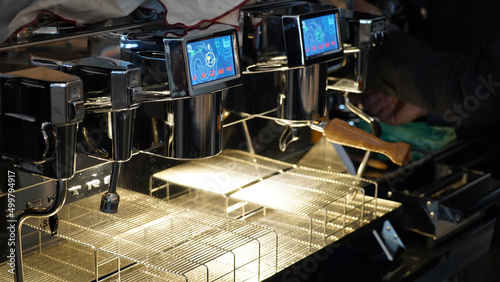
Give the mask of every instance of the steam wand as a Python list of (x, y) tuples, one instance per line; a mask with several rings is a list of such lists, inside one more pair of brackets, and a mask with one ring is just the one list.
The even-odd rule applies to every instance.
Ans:
[(113, 163), (112, 169), (108, 191), (102, 195), (101, 199), (100, 210), (106, 213), (118, 213), (118, 207), (120, 198), (118, 193), (116, 191), (118, 181), (118, 177), (120, 173), (121, 167), (121, 162), (115, 161)]
[(131, 155), (133, 128), (136, 112), (136, 108), (125, 110), (111, 112), (111, 120), (112, 128), (111, 130), (113, 154), (112, 158), (113, 160), (112, 170), (110, 178), (110, 182), (108, 190), (101, 198), (100, 210), (105, 213), (117, 213), (120, 199), (119, 195), (116, 191), (117, 186), (122, 164), (122, 162), (129, 160)]

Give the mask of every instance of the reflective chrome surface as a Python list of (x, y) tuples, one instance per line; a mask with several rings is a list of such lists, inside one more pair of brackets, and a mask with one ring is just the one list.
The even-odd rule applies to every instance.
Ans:
[(381, 16), (355, 12), (347, 10), (341, 10), (342, 20), (342, 32), (345, 49), (344, 52), (345, 58), (343, 67), (333, 75), (339, 79), (334, 88), (340, 91), (348, 91), (352, 93), (360, 93), (366, 90), (366, 85), (367, 65), (370, 49), (378, 45), (382, 45), (385, 35), (385, 18)]
[(311, 120), (320, 118), (325, 115), (325, 103), (326, 81), (327, 76), (326, 65), (322, 64), (318, 64), (307, 67), (285, 71), (285, 90), (283, 102), (280, 106), (280, 113), (279, 118), (290, 120)]
[(216, 155), (221, 152), (222, 148), (222, 91), (210, 94), (202, 95), (186, 99), (174, 100), (166, 102), (166, 106), (167, 118), (166, 123), (168, 130), (166, 149), (166, 157), (178, 159), (184, 159), (203, 158)]
[(309, 121), (319, 119), (326, 115), (326, 102), (327, 62), (343, 58), (343, 49), (340, 29), (337, 29), (336, 38), (340, 47), (318, 55), (306, 56), (305, 36), (303, 30), (304, 20), (332, 14), (336, 20), (336, 27), (340, 27), (338, 8), (300, 1), (282, 1), (277, 2), (248, 5), (242, 9), (242, 59), (245, 70), (243, 74), (243, 87), (230, 89), (224, 103), (225, 108), (231, 111), (245, 115), (254, 115), (265, 118), (273, 119), (285, 128), (279, 140), (279, 147), (283, 152), (291, 142), (297, 141), (300, 137), (297, 128), (307, 126)]
[(167, 67), (165, 61), (165, 56), (164, 52), (156, 51), (138, 51), (134, 52), (130, 52), (130, 61), (136, 65), (141, 69), (142, 81), (144, 89), (149, 89), (159, 85), (166, 84), (168, 80), (166, 76), (167, 72)]
[(318, 64), (300, 68), (271, 71), (268, 70), (260, 71), (267, 66), (262, 65), (244, 73), (244, 86), (230, 90), (225, 105), (228, 109), (243, 113), (258, 114), (269, 112), (268, 116), (272, 118), (289, 120), (290, 121), (306, 121), (320, 118), (325, 115), (325, 98), (327, 75), (326, 65), (322, 64)]

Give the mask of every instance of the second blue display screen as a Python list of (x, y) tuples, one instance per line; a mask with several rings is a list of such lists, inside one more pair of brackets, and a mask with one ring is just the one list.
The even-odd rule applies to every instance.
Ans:
[(336, 15), (334, 14), (326, 15), (302, 20), (303, 43), (305, 50), (305, 56), (308, 57), (339, 49)]

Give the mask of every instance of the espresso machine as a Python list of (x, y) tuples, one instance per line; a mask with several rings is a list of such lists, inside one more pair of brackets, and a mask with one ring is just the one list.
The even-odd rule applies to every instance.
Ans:
[[(53, 174), (38, 178), (20, 171), (36, 167), (9, 160), (10, 147), (2, 151), (3, 164), (16, 168), (16, 205), (35, 205), (50, 206), (45, 199), (53, 199), (56, 183), (63, 182), (66, 201), (63, 207), (45, 212), (48, 217), (57, 211), (58, 217), (28, 218), (23, 223), (23, 232), (16, 235), (16, 240), (23, 241), (24, 257), (15, 261), (24, 268), (25, 281), (258, 281), (308, 277), (317, 271), (309, 268), (311, 261), (320, 263), (325, 257), (332, 257), (338, 247), (372, 231), (382, 234), (380, 249), (390, 240), (379, 231), (384, 221), (400, 213), (401, 203), (377, 197), (378, 183), (357, 176), (304, 166), (294, 159), (312, 146), (306, 137), (311, 130), (323, 132), (329, 141), (384, 153), (400, 164), (406, 164), (410, 152), (407, 145), (384, 142), (337, 119), (327, 120), (326, 94), (329, 72), (342, 68), (346, 56), (341, 13), (337, 8), (298, 1), (281, 1), (273, 3), (243, 6), (240, 35), (235, 28), (215, 24), (206, 29), (188, 30), (165, 26), (163, 22), (131, 23), (129, 27), (90, 27), (58, 36), (63, 49), (79, 46), (84, 56), (70, 54), (70, 58), (59, 59), (54, 52), (37, 52), (37, 44), (43, 50), (59, 48), (51, 42), (35, 42), (30, 50), (18, 50), (16, 55), (28, 59), (36, 74), (43, 77), (50, 72), (73, 78), (81, 83), (78, 98), (70, 96), (68, 107), (59, 106), (60, 99), (45, 108), (66, 109), (76, 118), (60, 125), (72, 128), (73, 151), (65, 159), (77, 160), (74, 174)], [(25, 118), (24, 114), (4, 112), (6, 90), (2, 89), (2, 119)], [(7, 263), (0, 267), (0, 279), (10, 280), (14, 276)], [(33, 140), (24, 126), (17, 144)], [(96, 35), (111, 40), (113, 45), (96, 45)], [(269, 142), (255, 131), (276, 133)], [(256, 150), (258, 141), (275, 151)], [(8, 207), (8, 194), (2, 190), (1, 203)], [(18, 131), (21, 127), (2, 120), (2, 124)], [(2, 131), (2, 148), (11, 137)], [(101, 193), (110, 190), (105, 199), (103, 209)], [(262, 123), (274, 126), (269, 130)], [(34, 84), (31, 80), (22, 87)]]

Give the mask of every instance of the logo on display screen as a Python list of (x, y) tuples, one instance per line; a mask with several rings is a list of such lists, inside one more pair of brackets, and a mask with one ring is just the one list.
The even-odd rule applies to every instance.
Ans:
[(302, 20), (303, 43), (304, 45), (306, 58), (307, 57), (339, 49), (337, 34), (337, 30), (336, 15), (332, 14)]
[(235, 67), (234, 54), (232, 39), (233, 38), (229, 35), (187, 43), (187, 48), (190, 74), (191, 78), (191, 83), (193, 86), (199, 84), (217, 80), (236, 75)]

